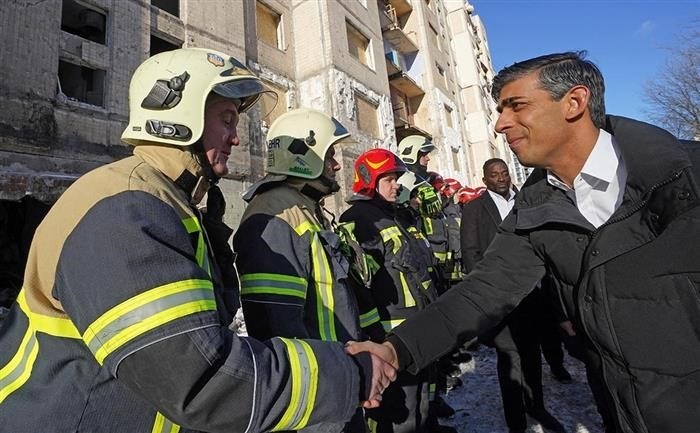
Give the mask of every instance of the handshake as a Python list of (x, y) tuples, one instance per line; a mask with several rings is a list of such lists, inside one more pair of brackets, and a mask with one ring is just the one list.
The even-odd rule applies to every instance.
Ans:
[(364, 352), (368, 352), (372, 362), (372, 374), (368, 401), (361, 402), (361, 406), (366, 409), (378, 407), (381, 401), (383, 391), (397, 378), (398, 361), (396, 352), (393, 346), (388, 341), (380, 344), (369, 341), (358, 342), (350, 341), (346, 343), (345, 350), (350, 355), (355, 355)]

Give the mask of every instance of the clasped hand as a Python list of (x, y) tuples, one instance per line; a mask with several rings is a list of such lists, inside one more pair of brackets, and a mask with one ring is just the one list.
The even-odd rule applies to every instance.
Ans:
[(351, 341), (346, 344), (345, 349), (348, 354), (353, 355), (363, 352), (367, 352), (371, 355), (373, 369), (371, 387), (368, 400), (361, 403), (362, 407), (367, 408), (374, 408), (378, 407), (381, 401), (383, 392), (392, 382), (396, 380), (397, 374), (398, 362), (396, 353), (392, 345), (387, 342), (380, 344), (369, 341), (357, 342)]

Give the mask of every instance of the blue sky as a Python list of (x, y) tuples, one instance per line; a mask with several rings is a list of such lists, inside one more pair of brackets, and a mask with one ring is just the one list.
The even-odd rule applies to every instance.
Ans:
[(485, 24), (493, 65), (496, 71), (515, 62), (547, 53), (575, 50), (588, 50), (588, 59), (596, 63), (603, 73), (606, 84), (606, 108), (608, 113), (646, 120), (645, 110), (649, 107), (644, 103), (643, 90), (645, 82), (661, 73), (668, 55), (665, 48), (673, 45), (679, 33), (700, 22), (700, 0), (577, 0), (469, 0)]

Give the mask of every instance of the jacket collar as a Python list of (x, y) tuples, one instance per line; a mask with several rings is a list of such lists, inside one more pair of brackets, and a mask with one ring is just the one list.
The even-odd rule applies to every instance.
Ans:
[(202, 167), (194, 155), (185, 148), (169, 146), (144, 144), (134, 147), (134, 154), (139, 157), (150, 166), (157, 170), (174, 182), (182, 190), (186, 193), (192, 206), (198, 204), (203, 198), (209, 187), (209, 183), (202, 175)]

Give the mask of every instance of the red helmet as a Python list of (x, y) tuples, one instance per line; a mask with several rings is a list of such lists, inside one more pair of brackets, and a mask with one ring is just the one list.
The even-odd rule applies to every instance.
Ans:
[(446, 197), (449, 198), (453, 197), (457, 191), (461, 189), (462, 185), (456, 180), (452, 178), (444, 179), (443, 185), (438, 189), (441, 194)]
[(444, 180), (442, 176), (438, 173), (433, 171), (429, 171), (428, 173), (427, 171), (427, 182), (437, 191), (441, 190), (440, 189), (444, 184)]
[(377, 180), (380, 176), (389, 173), (402, 173), (408, 171), (406, 165), (399, 157), (390, 151), (382, 148), (374, 148), (363, 153), (359, 156), (354, 165), (354, 177), (353, 190), (355, 193), (364, 195), (370, 197), (374, 197)]
[(484, 187), (471, 188), (471, 187), (466, 186), (459, 189), (456, 194), (459, 203), (464, 204), (477, 198), (485, 192), (486, 188)]

